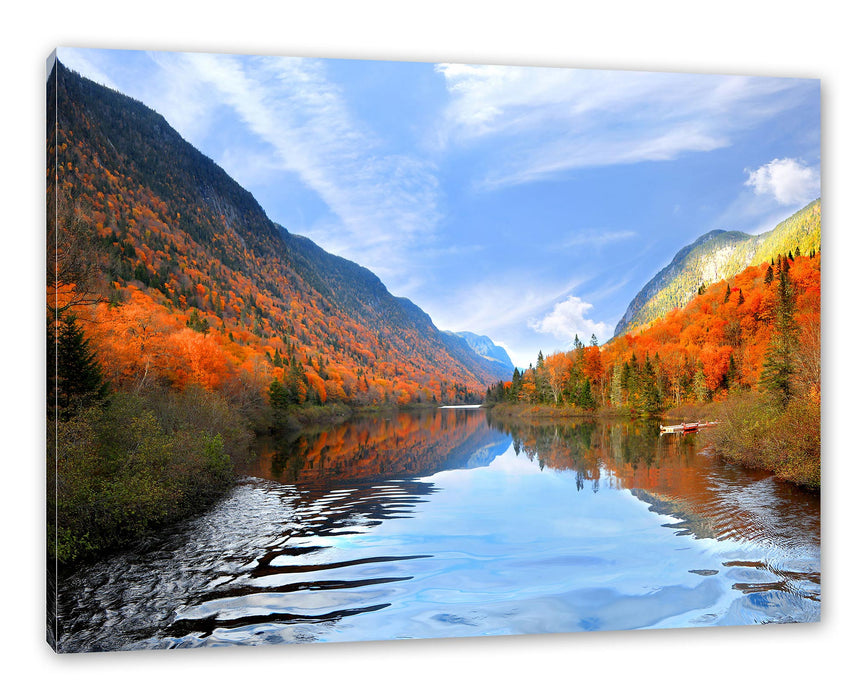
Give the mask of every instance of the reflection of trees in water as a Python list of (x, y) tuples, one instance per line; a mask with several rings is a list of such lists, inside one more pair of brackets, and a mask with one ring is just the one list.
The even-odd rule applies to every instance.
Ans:
[(582, 489), (586, 481), (591, 481), (593, 490), (598, 490), (598, 482), (605, 475), (620, 479), (630, 471), (657, 468), (668, 450), (659, 440), (658, 423), (651, 421), (626, 421), (604, 422), (594, 420), (572, 421), (553, 419), (523, 419), (519, 421), (491, 418), (490, 425), (511, 435), (516, 455), (522, 453), (538, 464), (540, 469), (575, 470), (578, 491)]
[(272, 441), (261, 449), (258, 460), (247, 473), (283, 483), (328, 483), (408, 476), (427, 476), (443, 470), (485, 466), (508, 448), (509, 440), (488, 425), (481, 410), (440, 410), (423, 412), (405, 412), (354, 419), (325, 429), (305, 432), (292, 438)]
[(543, 469), (574, 471), (576, 488), (580, 491), (588, 486), (596, 493), (603, 483), (610, 488), (626, 489), (658, 511), (682, 518), (684, 528), (699, 536), (728, 537), (776, 537), (785, 532), (818, 532), (819, 504), (815, 496), (770, 478), (767, 474), (726, 465), (701, 451), (699, 439), (694, 435), (659, 434), (658, 421), (578, 421), (546, 418), (513, 420), (490, 418), (491, 425), (511, 435), (516, 453), (523, 453)]
[(581, 490), (588, 485), (596, 492), (602, 480), (609, 480), (611, 488), (636, 488), (673, 493), (704, 491), (708, 486), (689, 483), (701, 474), (704, 479), (706, 471), (695, 467), (700, 464), (710, 464), (710, 457), (699, 455), (694, 435), (660, 435), (657, 420), (627, 420), (567, 420), (546, 418), (513, 420), (490, 417), (490, 425), (512, 436), (515, 454), (523, 453), (542, 468), (574, 471), (577, 490)]

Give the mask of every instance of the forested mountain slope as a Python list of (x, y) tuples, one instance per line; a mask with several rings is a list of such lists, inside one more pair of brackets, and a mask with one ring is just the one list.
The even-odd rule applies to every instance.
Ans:
[(269, 220), (255, 199), (212, 161), (186, 142), (160, 115), (135, 100), (83, 78), (56, 62), (48, 83), (48, 200), (58, 221), (57, 230), (49, 230), (49, 247), (55, 245), (61, 257), (78, 260), (70, 269), (49, 265), (49, 300), (81, 319), (111, 382), (118, 388), (163, 384), (178, 389), (191, 382), (228, 394), (261, 394), (274, 378), (289, 384), (294, 401), (369, 403), (459, 400), (508, 375), (499, 364), (477, 355), (463, 339), (438, 331), (427, 314), (406, 299), (395, 298), (371, 271), (327, 252)]
[(821, 250), (821, 199), (811, 203), (769, 231), (757, 236), (751, 236), (742, 232), (715, 230), (703, 235), (690, 245), (680, 250), (669, 264), (653, 277), (632, 300), (615, 330), (617, 336), (660, 318), (672, 309), (682, 307), (697, 295), (699, 289), (737, 274), (749, 266), (768, 262), (778, 256), (794, 253), (798, 248), (804, 255)]

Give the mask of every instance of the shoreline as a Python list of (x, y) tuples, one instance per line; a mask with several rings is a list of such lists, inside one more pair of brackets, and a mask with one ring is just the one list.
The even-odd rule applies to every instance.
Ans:
[(751, 455), (751, 459), (739, 457), (723, 446), (732, 442), (725, 431), (739, 430), (731, 414), (736, 412), (737, 403), (729, 399), (718, 403), (681, 405), (650, 416), (642, 416), (623, 409), (606, 408), (591, 410), (570, 406), (561, 406), (518, 403), (514, 404), (506, 403), (488, 404), (484, 407), (492, 417), (527, 420), (535, 418), (551, 420), (566, 419), (588, 421), (599, 419), (650, 420), (669, 421), (673, 423), (715, 420), (720, 423), (701, 435), (701, 443), (704, 449), (710, 449), (720, 459), (737, 468), (764, 472), (782, 481), (811, 492), (821, 492), (820, 471), (817, 477), (803, 471), (810, 468), (802, 454), (804, 448), (795, 441), (796, 435), (787, 434), (788, 445), (784, 445), (772, 462), (760, 453), (762, 446), (754, 435), (746, 435), (751, 441), (744, 441), (739, 446), (744, 455)]

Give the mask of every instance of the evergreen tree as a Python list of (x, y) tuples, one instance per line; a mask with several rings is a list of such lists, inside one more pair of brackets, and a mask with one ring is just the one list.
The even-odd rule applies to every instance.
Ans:
[(662, 407), (661, 397), (658, 388), (658, 384), (656, 374), (652, 364), (647, 356), (647, 358), (640, 372), (639, 385), (639, 407), (642, 414), (647, 415), (651, 415), (659, 412)]
[(285, 384), (288, 395), (288, 399), (290, 403), (303, 404), (307, 395), (307, 381), (301, 366), (293, 356), (289, 365), (289, 370), (286, 375)]
[(579, 407), (586, 409), (593, 409), (597, 406), (592, 395), (590, 380), (587, 378), (582, 383), (577, 403)]
[(693, 382), (694, 395), (697, 401), (703, 403), (707, 401), (709, 397), (709, 391), (706, 385), (706, 378), (703, 372), (702, 366), (699, 363), (694, 375)]
[(777, 306), (775, 323), (764, 361), (761, 379), (762, 386), (776, 397), (781, 406), (787, 406), (793, 394), (793, 382), (795, 371), (795, 346), (797, 338), (797, 327), (794, 317), (794, 295), (789, 283), (787, 269), (783, 266), (780, 274), (777, 295)]
[(774, 278), (773, 266), (772, 264), (768, 266), (767, 271), (765, 275), (764, 280), (765, 285), (769, 286), (773, 282)]
[(737, 368), (733, 353), (729, 359), (729, 365), (725, 377), (725, 381), (728, 388), (733, 388), (738, 384), (737, 373)]
[(633, 408), (639, 392), (639, 365), (636, 356), (633, 352), (627, 365), (624, 366), (623, 379), (626, 392), (626, 405)]
[(269, 404), (271, 408), (272, 416), (272, 422), (271, 429), (276, 432), (283, 428), (285, 424), (290, 401), (289, 392), (286, 386), (277, 379), (274, 379), (269, 387)]
[(619, 407), (622, 403), (623, 369), (621, 365), (615, 364), (612, 371), (610, 385), (610, 402), (613, 407)]
[(543, 353), (539, 351), (536, 365), (535, 374), (536, 394), (538, 402), (543, 403), (547, 403), (553, 401), (553, 392), (550, 385), (548, 372), (544, 360)]
[(507, 397), (509, 401), (513, 403), (517, 401), (522, 384), (522, 375), (519, 369), (515, 367), (512, 378), (512, 384)]
[(54, 326), (54, 320), (50, 318), (48, 326), (48, 377), (48, 407), (50, 412), (57, 411), (58, 418), (65, 419), (72, 417), (78, 410), (101, 402), (108, 395), (108, 386), (96, 357), (75, 316), (70, 314), (59, 320), (56, 336)]

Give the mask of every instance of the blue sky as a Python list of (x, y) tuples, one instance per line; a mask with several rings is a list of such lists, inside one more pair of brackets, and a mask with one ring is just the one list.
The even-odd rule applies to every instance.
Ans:
[(802, 79), (524, 67), (315, 59), (63, 48), (57, 55), (68, 67), (146, 103), (253, 194), (275, 222), (373, 270), (396, 296), (407, 296), (427, 312), (439, 328), (483, 333), (506, 348), (517, 366), (524, 367), (538, 355), (568, 347), (575, 335), (607, 341), (633, 295), (684, 246), (715, 227), (761, 234), (820, 194), (820, 82)]

